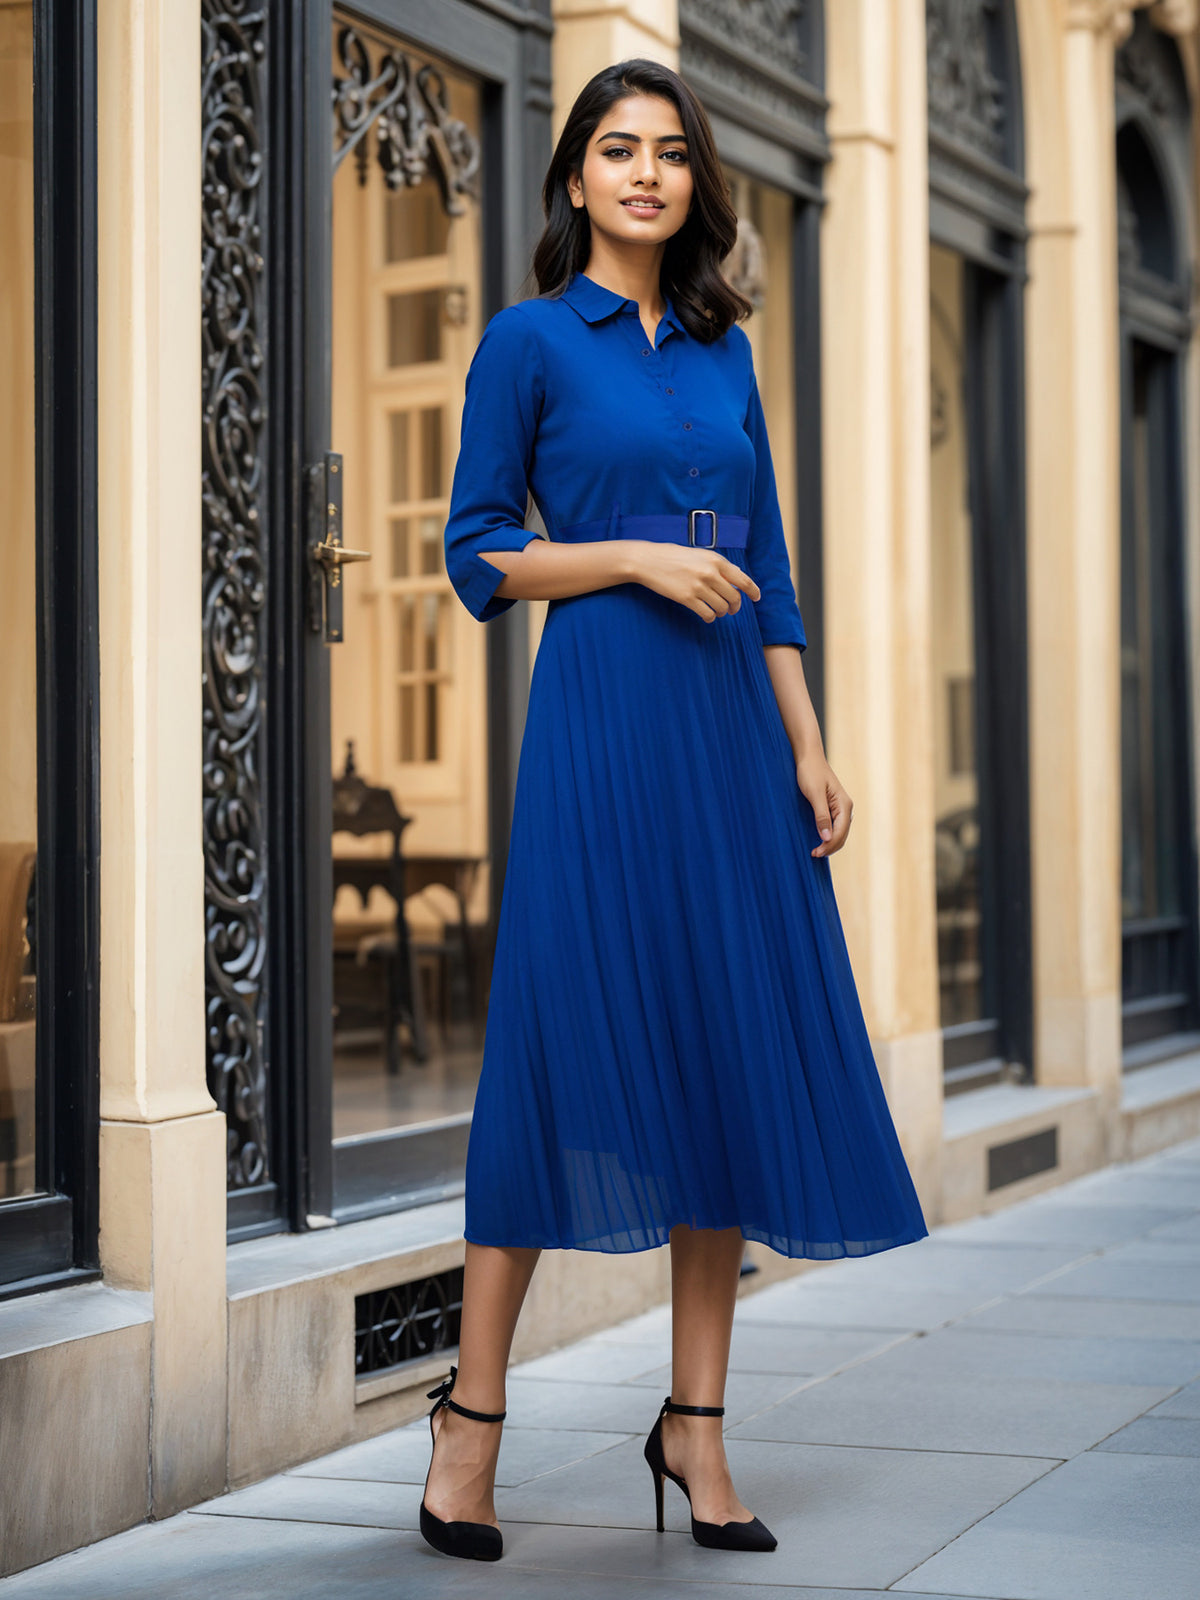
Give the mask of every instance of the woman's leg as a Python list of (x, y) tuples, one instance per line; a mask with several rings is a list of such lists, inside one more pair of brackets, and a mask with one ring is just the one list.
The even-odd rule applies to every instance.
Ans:
[[(466, 1242), (462, 1315), (457, 1372), (451, 1397), (471, 1410), (496, 1413), (505, 1409), (505, 1379), (515, 1326), (541, 1250), (537, 1249), (484, 1246)], [(443, 1407), (434, 1415), (435, 1447), (425, 1493), (426, 1507), (440, 1519), (497, 1523), (494, 1505), (494, 1479), (503, 1424), (478, 1422)]]
[[(671, 1230), (672, 1296), (672, 1400), (682, 1405), (723, 1406), (733, 1319), (744, 1241), (739, 1228), (694, 1230), (684, 1224)], [(687, 1481), (695, 1519), (718, 1524), (731, 1520), (750, 1521), (752, 1516), (735, 1492), (726, 1460), (722, 1432), (724, 1418), (682, 1415), (668, 1412), (663, 1419), (663, 1444), (666, 1463)]]

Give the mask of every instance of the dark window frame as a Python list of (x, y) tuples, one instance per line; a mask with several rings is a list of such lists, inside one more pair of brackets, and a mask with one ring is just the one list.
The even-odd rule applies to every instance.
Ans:
[(35, 879), (37, 1116), (38, 1193), (0, 1202), (0, 1297), (22, 1294), (99, 1276), (99, 634), (97, 508), (96, 73), (95, 0), (71, 6), (33, 0), (37, 635), (37, 870)]

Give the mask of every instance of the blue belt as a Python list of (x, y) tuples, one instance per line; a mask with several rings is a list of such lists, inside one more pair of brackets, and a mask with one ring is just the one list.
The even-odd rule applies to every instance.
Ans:
[(584, 542), (620, 538), (633, 538), (711, 548), (745, 549), (749, 536), (749, 517), (702, 508), (676, 513), (625, 515), (615, 508), (609, 518), (571, 525), (560, 530), (555, 537), (564, 542)]

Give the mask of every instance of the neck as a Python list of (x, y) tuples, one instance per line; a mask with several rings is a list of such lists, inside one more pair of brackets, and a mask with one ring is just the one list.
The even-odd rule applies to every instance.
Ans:
[(659, 280), (664, 246), (614, 248), (610, 243), (593, 231), (592, 246), (584, 273), (593, 281), (625, 298), (635, 300), (642, 309), (659, 317), (666, 308)]

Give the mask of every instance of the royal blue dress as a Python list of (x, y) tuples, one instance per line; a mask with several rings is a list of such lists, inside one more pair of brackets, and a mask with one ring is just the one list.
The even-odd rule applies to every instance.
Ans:
[[(528, 490), (552, 539), (634, 537), (639, 516), (701, 508), (750, 519), (746, 548), (721, 551), (756, 579), (762, 598), (711, 621), (633, 581), (550, 602), (531, 676), (479, 1079), (466, 1163), (465, 1239), (483, 1244), (632, 1252), (666, 1244), (672, 1226), (733, 1227), (785, 1256), (823, 1259), (882, 1251), (928, 1232), (873, 1061), (826, 860), (809, 855), (820, 839), (775, 699), (762, 646), (807, 643), (789, 567), (768, 441), (748, 338), (738, 325), (707, 346), (689, 335), (669, 302), (651, 346), (635, 305), (578, 272), (562, 296), (520, 301), (490, 319), (470, 367), (444, 547), (449, 578), (472, 617), (487, 622), (516, 603), (494, 594), (505, 574), (481, 552), (521, 550), (535, 534), (525, 529)], [(704, 517), (696, 542), (712, 538)]]

